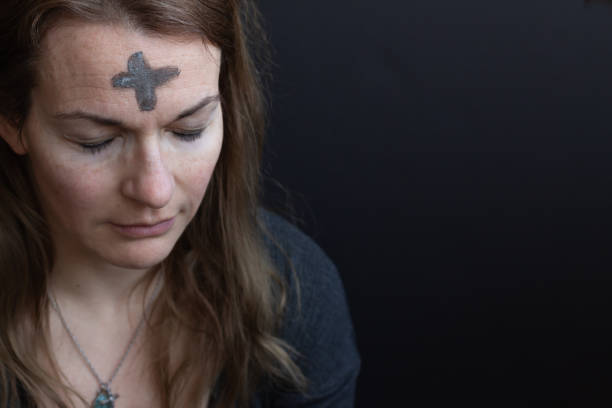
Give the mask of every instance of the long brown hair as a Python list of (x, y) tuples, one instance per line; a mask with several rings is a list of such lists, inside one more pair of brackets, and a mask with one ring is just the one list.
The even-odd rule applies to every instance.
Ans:
[[(145, 32), (164, 35), (197, 34), (222, 50), (219, 85), (224, 119), (224, 141), (220, 157), (204, 199), (195, 217), (161, 266), (165, 283), (153, 307), (147, 328), (158, 333), (148, 342), (162, 407), (192, 407), (200, 405), (208, 389), (218, 383), (220, 407), (246, 403), (260, 380), (267, 377), (298, 386), (305, 381), (298, 367), (292, 362), (290, 348), (276, 335), (285, 301), (283, 280), (270, 261), (262, 241), (257, 217), (260, 189), (260, 164), (264, 129), (264, 102), (259, 77), (248, 40), (261, 37), (258, 14), (253, 2), (242, 0), (2, 0), (0, 7), (0, 115), (4, 121), (21, 130), (30, 106), (29, 92), (36, 84), (36, 62), (42, 39), (50, 27), (68, 17), (90, 22), (127, 24)], [(48, 311), (47, 280), (53, 265), (53, 245), (28, 172), (28, 157), (15, 155), (4, 141), (0, 141), (0, 280), (3, 286), (0, 297), (0, 408), (14, 404), (19, 393), (29, 395), (32, 401), (49, 400), (59, 406), (65, 406), (56, 389), (68, 389), (61, 382), (57, 367), (50, 374), (41, 365), (38, 350), (49, 361), (54, 362), (47, 341), (37, 333), (46, 333)], [(156, 271), (151, 271), (142, 283), (150, 284)]]

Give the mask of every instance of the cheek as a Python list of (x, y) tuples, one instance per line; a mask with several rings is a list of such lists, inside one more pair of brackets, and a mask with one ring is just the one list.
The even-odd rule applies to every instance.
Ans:
[(189, 196), (194, 200), (201, 201), (204, 195), (215, 168), (217, 159), (217, 156), (213, 157), (209, 157), (194, 161), (190, 164), (186, 172), (187, 179), (185, 181)]
[(209, 143), (197, 157), (193, 157), (184, 168), (182, 174), (185, 176), (183, 180), (187, 194), (192, 202), (195, 211), (199, 205), (206, 191), (209, 182), (215, 169), (218, 158), (220, 153), (222, 137), (218, 135), (212, 143)]
[(108, 192), (105, 187), (106, 181), (102, 172), (67, 166), (63, 164), (52, 162), (41, 158), (31, 167), (40, 193), (40, 199), (44, 209), (52, 216), (60, 218), (69, 224), (77, 221), (78, 215), (104, 204), (108, 202)]

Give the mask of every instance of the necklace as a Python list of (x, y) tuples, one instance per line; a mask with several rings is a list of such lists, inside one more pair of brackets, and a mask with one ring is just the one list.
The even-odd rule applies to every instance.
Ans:
[(69, 335), (73, 343), (93, 375), (96, 379), (99, 385), (99, 389), (92, 404), (92, 408), (114, 408), (114, 403), (118, 398), (119, 394), (113, 394), (110, 388), (111, 383), (119, 371), (131, 349), (145, 321), (145, 316), (155, 297), (159, 288), (159, 279), (158, 281), (153, 296), (149, 299), (142, 317), (131, 338), (120, 360), (113, 371), (108, 381), (104, 382), (99, 375), (86, 355), (79, 343), (76, 337), (70, 329), (61, 312), (59, 305), (49, 291), (49, 297), (53, 308), (57, 313), (64, 328)]

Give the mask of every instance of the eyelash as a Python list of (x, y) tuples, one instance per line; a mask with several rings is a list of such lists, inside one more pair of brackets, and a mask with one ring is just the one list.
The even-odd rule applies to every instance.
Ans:
[(110, 144), (113, 140), (114, 139), (108, 139), (108, 140), (95, 144), (81, 144), (81, 147), (91, 154), (95, 154), (100, 152)]
[(205, 129), (197, 129), (199, 130), (181, 132), (177, 131), (173, 131), (172, 133), (183, 141), (189, 141), (187, 142), (193, 141), (199, 138), (202, 134), (204, 130)]
[[(191, 142), (196, 140), (200, 138), (204, 130), (203, 128), (198, 130), (186, 132), (172, 131), (173, 134), (181, 140), (187, 142)], [(89, 153), (95, 154), (100, 152), (110, 145), (114, 138), (111, 138), (100, 143), (92, 144), (81, 144), (82, 148)]]

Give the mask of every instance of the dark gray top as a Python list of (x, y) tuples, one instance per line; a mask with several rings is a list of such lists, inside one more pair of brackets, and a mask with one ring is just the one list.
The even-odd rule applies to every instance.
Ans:
[(300, 289), (301, 311), (296, 310), (295, 280), (284, 255), (274, 244), (267, 240), (269, 251), (276, 265), (285, 276), (289, 284), (289, 297), (288, 311), (281, 334), (282, 338), (296, 349), (303, 356), (296, 361), (302, 369), (310, 384), (306, 394), (291, 393), (272, 388), (262, 389), (251, 403), (252, 408), (274, 407), (343, 408), (353, 407), (356, 381), (360, 367), (360, 359), (356, 346), (355, 337), (342, 283), (335, 266), (317, 244), (292, 225), (280, 217), (267, 212), (262, 212), (261, 217), (276, 242), (280, 244), (289, 257), (295, 270)]

